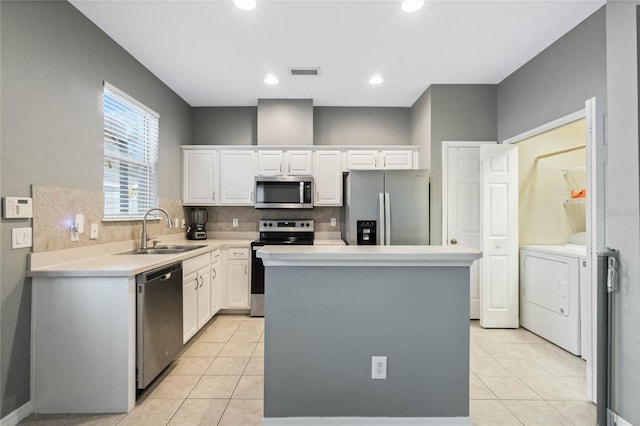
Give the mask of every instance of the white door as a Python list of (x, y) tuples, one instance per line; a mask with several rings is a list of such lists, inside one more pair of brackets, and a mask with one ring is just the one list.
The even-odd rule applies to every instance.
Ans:
[[(481, 250), (480, 180), (480, 143), (473, 146), (447, 146), (447, 150), (446, 205), (446, 234), (442, 245), (459, 245)], [(481, 271), (481, 261), (477, 260), (472, 264), (471, 271), (470, 296), (470, 319), (480, 319), (479, 279)]]
[(283, 174), (283, 152), (279, 150), (260, 150), (257, 154), (257, 174), (260, 176), (274, 176)]
[(517, 146), (508, 144), (484, 145), (480, 147), (481, 175), (481, 205), (483, 237), (482, 242), (482, 278), (480, 288), (481, 309), (480, 314), (480, 326), (488, 328), (517, 328), (519, 324), (518, 227), (518, 155)]
[(219, 178), (218, 151), (214, 150), (183, 150), (183, 203), (186, 205), (213, 205), (219, 203)]

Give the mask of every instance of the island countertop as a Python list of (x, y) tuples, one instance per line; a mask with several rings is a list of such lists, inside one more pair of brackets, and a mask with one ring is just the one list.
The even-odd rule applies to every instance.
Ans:
[(482, 252), (471, 248), (459, 246), (352, 246), (297, 246), (279, 245), (277, 246), (265, 246), (257, 251), (257, 256), (261, 258), (265, 266), (352, 266), (365, 265), (388, 266), (468, 266), (475, 260), (482, 256)]

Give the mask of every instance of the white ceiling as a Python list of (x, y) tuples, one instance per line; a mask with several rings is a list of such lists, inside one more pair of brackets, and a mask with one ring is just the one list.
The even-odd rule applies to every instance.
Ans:
[[(192, 106), (255, 106), (259, 98), (313, 98), (315, 106), (411, 106), (430, 84), (497, 84), (603, 5), (605, 0), (499, 1), (428, 1), (423, 9), (413, 14), (402, 13), (399, 0), (356, 1), (314, 0), (258, 0), (257, 9), (248, 12), (237, 9), (231, 0), (133, 0), (71, 0), (72, 4)], [(321, 67), (320, 77), (289, 77), (288, 67)], [(262, 81), (270, 73), (279, 77), (280, 85), (270, 87)], [(379, 86), (370, 86), (367, 81), (377, 72), (386, 80)]]

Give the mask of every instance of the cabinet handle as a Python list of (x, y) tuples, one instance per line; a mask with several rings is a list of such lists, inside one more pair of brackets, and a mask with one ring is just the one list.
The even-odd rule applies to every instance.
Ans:
[(200, 287), (202, 287), (204, 283), (204, 280), (202, 276), (199, 277), (201, 282), (200, 285)]
[(279, 172), (281, 175), (282, 171), (282, 163), (280, 163), (279, 166)]
[(217, 276), (217, 272), (215, 268), (212, 268), (212, 275), (213, 273), (212, 279), (215, 279)]
[(319, 202), (319, 197), (320, 199), (319, 195), (319, 191), (317, 191), (316, 194), (316, 202)]
[(217, 192), (213, 191), (213, 200), (215, 203), (216, 199), (216, 193)]
[(199, 287), (198, 281), (198, 277), (195, 278), (195, 283), (196, 283), (194, 287), (194, 291), (197, 291)]
[(248, 273), (248, 265), (245, 265), (245, 275), (249, 274)]
[(292, 164), (288, 163), (288, 174), (291, 174), (291, 165)]
[(254, 193), (253, 191), (251, 192), (250, 201), (253, 202), (254, 200)]

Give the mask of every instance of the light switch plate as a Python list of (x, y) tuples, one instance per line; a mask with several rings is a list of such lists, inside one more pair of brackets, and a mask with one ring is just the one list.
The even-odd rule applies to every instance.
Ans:
[(32, 247), (32, 228), (12, 228), (12, 249), (25, 248)]

